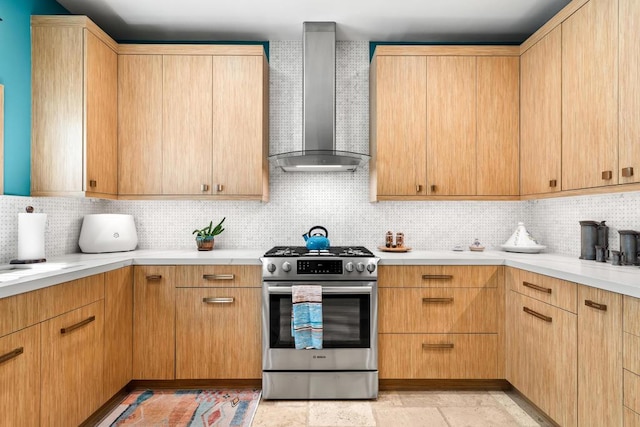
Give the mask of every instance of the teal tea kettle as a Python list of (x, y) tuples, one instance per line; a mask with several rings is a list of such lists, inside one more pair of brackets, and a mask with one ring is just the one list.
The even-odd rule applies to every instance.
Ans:
[[(308, 233), (303, 235), (306, 243), (306, 248), (310, 250), (325, 250), (330, 247), (330, 243), (328, 237), (328, 233), (327, 229), (321, 226), (315, 226), (310, 229)], [(313, 232), (316, 230), (320, 230), (324, 231), (324, 236), (319, 232)]]

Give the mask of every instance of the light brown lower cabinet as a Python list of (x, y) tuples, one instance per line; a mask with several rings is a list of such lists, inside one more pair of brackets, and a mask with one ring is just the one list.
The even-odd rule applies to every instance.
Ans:
[(33, 326), (0, 338), (0, 424), (8, 426), (21, 426), (25, 427), (38, 426), (40, 422), (40, 323)]
[(624, 427), (640, 427), (640, 414), (631, 410), (630, 408), (624, 407)]
[(108, 400), (130, 382), (132, 375), (133, 310), (133, 267), (130, 266), (105, 273), (105, 312), (104, 335), (104, 373), (103, 402)]
[(507, 335), (506, 352), (507, 356), (506, 369), (507, 380), (537, 406), (561, 426), (577, 426), (577, 315), (559, 308), (513, 291), (508, 291), (506, 323)]
[(494, 379), (499, 377), (496, 354), (498, 353), (498, 334), (379, 334), (379, 379)]
[(101, 300), (51, 319), (42, 323), (41, 396), (40, 425), (44, 427), (51, 426), (59, 426), (63, 427), (79, 425), (102, 405), (103, 362), (103, 343), (104, 301)]
[(169, 266), (134, 266), (133, 343), (133, 379), (158, 380), (169, 380), (175, 378), (175, 267)]
[[(623, 318), (622, 295), (582, 285), (578, 289), (578, 424), (582, 427), (623, 426), (623, 408), (620, 403), (623, 399), (622, 373), (623, 369)], [(640, 400), (636, 409), (640, 411)]]
[(260, 324), (261, 288), (177, 288), (176, 296), (176, 379), (256, 379), (261, 377), (261, 329)]

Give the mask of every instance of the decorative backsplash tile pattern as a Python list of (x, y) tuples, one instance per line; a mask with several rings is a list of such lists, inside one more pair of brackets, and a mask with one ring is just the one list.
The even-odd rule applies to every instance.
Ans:
[[(369, 203), (369, 172), (366, 166), (353, 173), (285, 173), (272, 167), (270, 173), (270, 202), (232, 201), (109, 201), (87, 199), (41, 198), (0, 196), (0, 263), (6, 263), (17, 255), (17, 215), (29, 204), (48, 215), (45, 253), (49, 257), (80, 251), (77, 244), (83, 215), (94, 213), (126, 213), (134, 215), (141, 249), (157, 249), (196, 248), (191, 231), (226, 217), (226, 231), (217, 239), (216, 246), (223, 248), (257, 248), (266, 250), (275, 245), (303, 245), (302, 235), (315, 225), (326, 226), (332, 245), (362, 245), (372, 248), (382, 244), (386, 230), (404, 232), (406, 245), (419, 249), (436, 250), (449, 249), (456, 245), (468, 246), (477, 237), (488, 249), (497, 248), (508, 239), (520, 220), (525, 222), (528, 230), (540, 243), (548, 246), (548, 251), (578, 256), (580, 252), (579, 220), (606, 220), (611, 227), (611, 247), (617, 247), (617, 229), (640, 229), (640, 192), (550, 199), (518, 202), (464, 201), (402, 202)], [(272, 41), (270, 45), (270, 154), (301, 149), (302, 133), (302, 43), (298, 41)], [(336, 144), (338, 149), (369, 153), (369, 118), (368, 91), (369, 47), (367, 42), (337, 42), (337, 69)]]

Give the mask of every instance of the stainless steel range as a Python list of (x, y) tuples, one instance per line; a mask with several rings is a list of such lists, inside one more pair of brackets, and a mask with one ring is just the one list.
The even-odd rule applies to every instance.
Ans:
[[(372, 399), (377, 397), (378, 389), (377, 336), (377, 266), (379, 259), (364, 247), (335, 247), (322, 251), (310, 251), (303, 247), (274, 247), (262, 257), (263, 271), (262, 327), (263, 331), (263, 399)], [(295, 349), (292, 331), (292, 288), (296, 285), (316, 285), (321, 287), (322, 301), (322, 349)]]

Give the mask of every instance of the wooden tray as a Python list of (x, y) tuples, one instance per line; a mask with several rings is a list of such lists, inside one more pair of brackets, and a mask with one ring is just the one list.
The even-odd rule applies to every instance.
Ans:
[(382, 246), (378, 246), (378, 248), (380, 251), (387, 252), (401, 252), (399, 253), (411, 251), (412, 248), (410, 247), (398, 247), (394, 248), (390, 247), (389, 248)]

